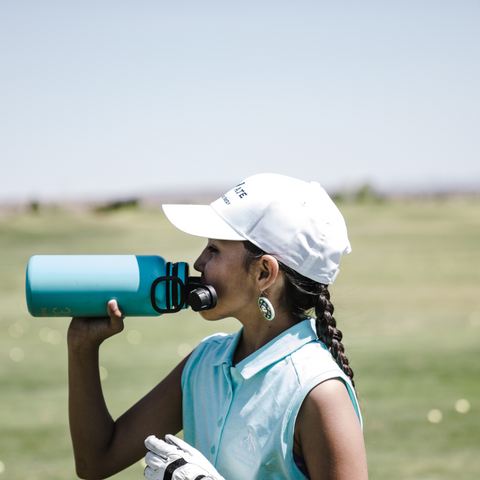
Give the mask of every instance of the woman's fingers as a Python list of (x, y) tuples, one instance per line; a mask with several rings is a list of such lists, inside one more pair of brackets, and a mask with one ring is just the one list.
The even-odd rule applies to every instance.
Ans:
[(114, 334), (118, 333), (123, 330), (124, 326), (123, 320), (124, 318), (116, 300), (113, 299), (108, 302), (107, 307), (107, 311), (109, 315), (110, 319), (110, 326)]
[(117, 300), (113, 299), (108, 302), (107, 307), (107, 311), (112, 321), (114, 320), (123, 319), (122, 313), (119, 308), (118, 305)]

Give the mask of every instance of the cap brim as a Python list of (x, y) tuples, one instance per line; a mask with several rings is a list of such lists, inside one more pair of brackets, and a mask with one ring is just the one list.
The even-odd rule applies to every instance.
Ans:
[(222, 219), (213, 209), (210, 205), (183, 205), (167, 204), (162, 206), (166, 216), (172, 224), (180, 230), (188, 234), (201, 237), (222, 240), (231, 240), (242, 241), (246, 239), (241, 236)]

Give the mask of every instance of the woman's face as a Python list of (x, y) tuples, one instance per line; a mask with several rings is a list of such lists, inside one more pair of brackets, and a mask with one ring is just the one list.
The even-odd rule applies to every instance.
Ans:
[(228, 317), (239, 318), (256, 307), (256, 302), (259, 295), (254, 278), (248, 275), (243, 265), (245, 250), (242, 241), (230, 241), (209, 239), (206, 247), (194, 264), (194, 268), (201, 273), (202, 283), (212, 285), (216, 290), (218, 299), (217, 305), (214, 309), (201, 312), (202, 317), (209, 320), (216, 320)]

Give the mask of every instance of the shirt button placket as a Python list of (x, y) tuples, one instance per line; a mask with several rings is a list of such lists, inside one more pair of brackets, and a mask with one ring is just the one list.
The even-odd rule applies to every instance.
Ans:
[[(224, 374), (228, 384), (229, 390), (227, 396), (228, 402), (225, 402), (224, 415), (219, 418), (217, 422), (218, 429), (216, 437), (217, 444), (220, 445), (220, 441), (223, 431), (225, 424), (224, 420), (228, 414), (232, 401), (232, 391), (233, 387), (230, 375), (230, 367), (224, 363), (223, 368)], [(214, 455), (214, 464), (216, 463), (216, 459), (218, 452), (218, 450), (215, 443), (210, 450), (211, 454)]]

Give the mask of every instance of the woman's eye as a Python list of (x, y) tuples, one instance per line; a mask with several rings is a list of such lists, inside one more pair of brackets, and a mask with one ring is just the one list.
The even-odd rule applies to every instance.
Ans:
[(214, 253), (218, 252), (218, 250), (214, 245), (210, 245), (206, 248), (212, 253)]

